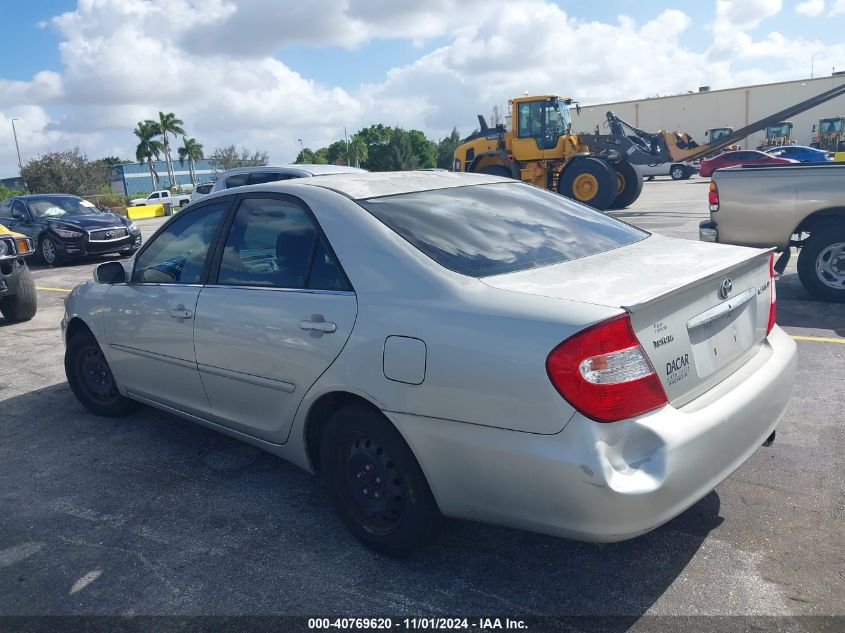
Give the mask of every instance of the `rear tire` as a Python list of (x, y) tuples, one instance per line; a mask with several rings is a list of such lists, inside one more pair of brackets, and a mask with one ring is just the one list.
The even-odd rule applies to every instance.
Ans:
[(81, 404), (97, 415), (108, 417), (119, 417), (125, 415), (138, 406), (136, 402), (120, 394), (113, 376), (101, 349), (92, 333), (83, 329), (73, 336), (67, 344), (64, 362), (67, 379), (72, 391)]
[(484, 167), (480, 169), (478, 173), (509, 178), (513, 178), (511, 171), (507, 168), (503, 166), (495, 165), (490, 165)]
[(565, 167), (558, 180), (558, 193), (599, 210), (606, 210), (617, 196), (617, 180), (614, 170), (607, 161), (594, 157), (587, 157), (574, 159)]
[(812, 234), (800, 251), (797, 267), (800, 280), (806, 289), (815, 296), (824, 300), (839, 303), (845, 303), (845, 228), (835, 228)]
[(609, 207), (612, 209), (621, 209), (627, 207), (635, 202), (641, 194), (643, 187), (643, 179), (631, 163), (625, 161), (621, 161), (613, 164), (614, 173), (617, 183), (617, 193), (615, 198)]
[(24, 264), (19, 267), (17, 280), (18, 286), (16, 294), (0, 298), (0, 312), (8, 322), (19, 322), (31, 320), (37, 311), (37, 294), (33, 278), (28, 267)]
[(404, 556), (421, 547), (436, 534), (441, 518), (437, 505), (418, 462), (399, 432), (380, 414), (364, 406), (352, 404), (338, 409), (329, 419), (320, 445), (320, 460), (323, 483), (336, 511), (349, 531), (368, 548), (391, 556)]

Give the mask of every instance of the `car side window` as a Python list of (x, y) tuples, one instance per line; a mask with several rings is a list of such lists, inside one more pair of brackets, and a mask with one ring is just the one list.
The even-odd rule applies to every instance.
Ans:
[(25, 206), (19, 199), (13, 203), (12, 210), (12, 218), (27, 220), (29, 216)]
[(12, 202), (9, 200), (5, 200), (7, 201), (0, 202), (0, 218), (7, 219), (12, 219)]
[(227, 178), (225, 182), (225, 188), (230, 188), (234, 187), (243, 186), (247, 184), (249, 179), (249, 173), (243, 173), (241, 174), (235, 174)]
[(222, 219), (229, 206), (229, 200), (222, 200), (180, 215), (150, 242), (137, 258), (132, 276), (132, 283), (155, 283), (196, 284), (201, 282), (202, 273), (208, 253)]
[[(311, 219), (303, 208), (293, 201), (275, 198), (256, 198), (244, 198), (238, 209), (224, 248), (217, 279), (217, 284), (228, 285), (304, 289), (347, 290), (348, 286), (338, 264), (326, 246)], [(311, 285), (311, 277), (316, 285)]]
[(249, 181), (249, 185), (279, 181), (289, 179), (289, 175), (276, 172), (257, 172), (250, 174)]
[(157, 192), (153, 192), (149, 197), (149, 199), (155, 199), (159, 198), (159, 193)]

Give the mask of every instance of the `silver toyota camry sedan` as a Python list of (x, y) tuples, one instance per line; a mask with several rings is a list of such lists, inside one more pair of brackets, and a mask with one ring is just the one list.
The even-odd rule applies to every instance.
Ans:
[(209, 195), (167, 221), (130, 261), (104, 263), (68, 297), (64, 321), (66, 378), (79, 401), (97, 415), (120, 416), (142, 402), (256, 445), (321, 476), (333, 505), (350, 531), (367, 546), (392, 555), (408, 553), (434, 535), (443, 517), (459, 517), (585, 540), (618, 542), (659, 527), (703, 497), (771, 439), (790, 398), (796, 363), (795, 343), (775, 324), (775, 288), (769, 251), (673, 239), (651, 234), (550, 192), (504, 178), (442, 172), (348, 174), (244, 187)]

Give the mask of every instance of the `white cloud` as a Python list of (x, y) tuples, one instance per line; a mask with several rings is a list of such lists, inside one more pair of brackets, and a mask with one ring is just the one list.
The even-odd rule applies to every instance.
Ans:
[(832, 7), (829, 15), (832, 16), (840, 14), (845, 14), (845, 0), (835, 0), (835, 1)]
[(799, 3), (795, 7), (795, 11), (801, 14), (811, 17), (815, 17), (820, 15), (824, 12), (825, 6), (824, 0), (808, 0)]

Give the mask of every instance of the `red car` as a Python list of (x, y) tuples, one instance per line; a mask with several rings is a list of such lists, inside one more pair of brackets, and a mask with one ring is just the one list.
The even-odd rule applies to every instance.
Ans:
[(795, 163), (800, 162), (795, 160), (786, 158), (782, 158), (759, 151), (753, 150), (742, 150), (725, 152), (711, 159), (702, 160), (700, 164), (700, 176), (705, 177), (710, 177), (715, 169), (738, 165), (770, 165)]

